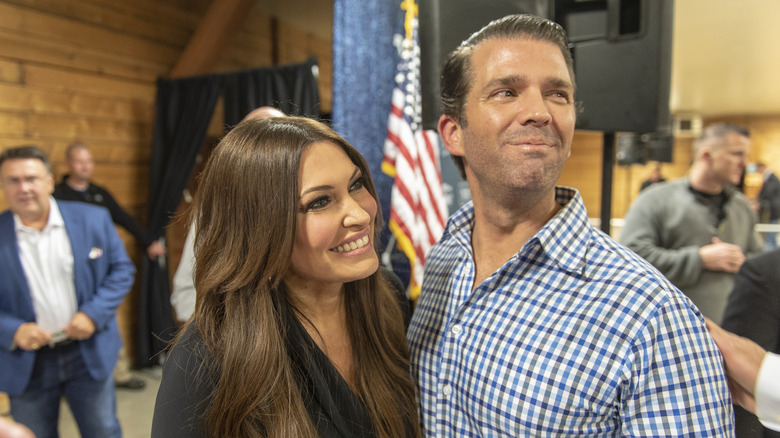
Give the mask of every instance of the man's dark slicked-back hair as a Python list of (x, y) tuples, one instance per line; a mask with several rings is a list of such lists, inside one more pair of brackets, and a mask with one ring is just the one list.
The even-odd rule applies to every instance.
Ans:
[(443, 114), (451, 117), (463, 125), (467, 124), (463, 116), (466, 97), (470, 91), (473, 78), (473, 73), (470, 63), (473, 50), (478, 44), (486, 40), (495, 38), (514, 39), (527, 39), (547, 41), (557, 45), (560, 49), (566, 63), (572, 83), (576, 90), (574, 75), (573, 60), (568, 47), (568, 40), (564, 29), (557, 23), (534, 15), (524, 14), (516, 14), (507, 16), (493, 21), (461, 43), (457, 49), (450, 53), (442, 69), (440, 84), (441, 108)]
[(39, 147), (32, 145), (25, 145), (7, 149), (0, 153), (0, 167), (4, 161), (12, 159), (37, 159), (42, 161), (48, 173), (51, 173), (51, 164), (47, 155)]

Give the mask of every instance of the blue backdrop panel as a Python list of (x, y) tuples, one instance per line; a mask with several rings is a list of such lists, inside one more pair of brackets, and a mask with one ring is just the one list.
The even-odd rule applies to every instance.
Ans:
[(395, 34), (403, 32), (404, 14), (400, 7), (402, 0), (334, 0), (333, 56), (333, 103), (332, 120), (333, 128), (362, 153), (369, 163), (371, 174), (377, 187), (385, 220), (389, 218), (390, 193), (393, 180), (381, 171), (384, 142), (387, 135), (387, 124), (396, 69), (399, 61), (398, 53), (393, 43)]

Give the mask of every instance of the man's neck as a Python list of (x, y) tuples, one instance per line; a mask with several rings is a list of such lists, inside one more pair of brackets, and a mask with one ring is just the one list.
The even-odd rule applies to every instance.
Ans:
[(472, 250), (475, 258), (476, 272), (473, 287), (477, 286), (506, 262), (562, 208), (555, 200), (554, 189), (539, 199), (532, 200), (527, 197), (517, 197), (527, 202), (518, 201), (524, 204), (515, 206), (499, 205), (491, 199), (474, 199), (474, 228), (472, 232)]
[(45, 213), (39, 215), (33, 216), (19, 216), (21, 223), (26, 227), (34, 229), (41, 231), (45, 228), (48, 223), (50, 211), (52, 209), (47, 209)]
[(75, 178), (70, 174), (65, 180), (66, 184), (73, 189), (79, 191), (83, 191), (87, 189), (90, 183), (88, 179), (79, 179)]
[(695, 162), (689, 173), (689, 181), (690, 185), (693, 189), (706, 194), (718, 194), (724, 191), (724, 184), (710, 177), (708, 170), (703, 164)]

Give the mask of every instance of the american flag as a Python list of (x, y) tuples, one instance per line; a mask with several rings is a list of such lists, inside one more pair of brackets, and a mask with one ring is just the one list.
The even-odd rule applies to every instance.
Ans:
[(431, 247), (442, 235), (447, 217), (447, 208), (444, 196), (439, 158), (439, 139), (435, 131), (421, 129), (420, 50), (417, 37), (417, 6), (413, 0), (404, 0), (400, 7), (406, 11), (405, 36), (396, 35), (401, 58), (395, 80), (396, 84), (393, 92), (391, 109), (388, 122), (388, 133), (384, 148), (383, 172), (394, 178), (391, 198), (389, 228), (396, 238), (400, 249), (404, 252), (410, 261), (411, 272), (408, 295), (414, 300), (419, 296), (426, 254)]

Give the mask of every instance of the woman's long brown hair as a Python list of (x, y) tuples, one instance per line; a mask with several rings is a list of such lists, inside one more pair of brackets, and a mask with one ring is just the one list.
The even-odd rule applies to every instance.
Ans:
[[(209, 437), (316, 437), (317, 433), (304, 404), (286, 347), (286, 318), (294, 317), (282, 281), (289, 268), (295, 232), (298, 197), (298, 172), (303, 151), (314, 142), (328, 141), (340, 146), (365, 175), (369, 192), (377, 198), (366, 162), (356, 150), (325, 125), (311, 119), (288, 117), (242, 122), (224, 137), (212, 155), (203, 175), (196, 198), (194, 219), (196, 226), (195, 251), (196, 256), (195, 281), (197, 296), (193, 321), (217, 363), (217, 385), (204, 422)], [(365, 279), (345, 284), (345, 297), (348, 327), (352, 344), (355, 375), (354, 390), (370, 413), (377, 436), (391, 438), (419, 434), (414, 387), (410, 377), (408, 355), (400, 308), (394, 294), (378, 272)], [(375, 230), (381, 230), (381, 214), (377, 214)]]

